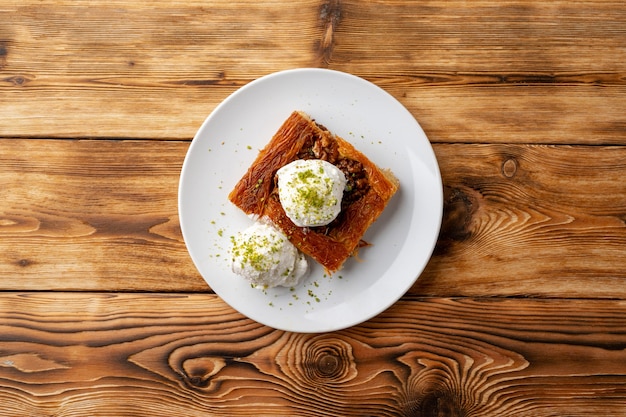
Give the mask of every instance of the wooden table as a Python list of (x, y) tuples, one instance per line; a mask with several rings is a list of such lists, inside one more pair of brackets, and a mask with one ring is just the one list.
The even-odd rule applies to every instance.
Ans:
[[(384, 416), (620, 416), (626, 414), (626, 6), (621, 1), (457, 0), (409, 1), (157, 1), (1, 0), (0, 7), (0, 413), (4, 416)], [(297, 334), (270, 329), (235, 312), (212, 292), (193, 265), (182, 238), (177, 211), (178, 179), (189, 143), (206, 116), (234, 90), (267, 73), (297, 67), (326, 67), (358, 75), (385, 89), (405, 105), (423, 127), (437, 154), (444, 185), (444, 220), (436, 249), (428, 267), (407, 294), (384, 313), (358, 326), (329, 334)]]

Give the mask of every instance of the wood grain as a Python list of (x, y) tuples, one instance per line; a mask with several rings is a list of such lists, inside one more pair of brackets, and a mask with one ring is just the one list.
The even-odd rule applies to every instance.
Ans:
[[(442, 229), (433, 258), (410, 293), (415, 295), (466, 296), (625, 297), (626, 269), (626, 189), (622, 184), (626, 169), (626, 147), (440, 144), (434, 145), (445, 187), (445, 211)], [(29, 140), (0, 140), (0, 179), (4, 187), (4, 200), (0, 212), (0, 287), (5, 290), (210, 291), (189, 259), (180, 231), (177, 212), (177, 192), (180, 169), (189, 144), (185, 142)], [(360, 256), (368, 262), (366, 248)]]
[(618, 109), (623, 108), (626, 53), (623, 46), (626, 42), (626, 11), (611, 1), (574, 2), (564, 1), (442, 1), (416, 2), (379, 0), (368, 2), (342, 2), (342, 17), (337, 33), (330, 67), (363, 76), (389, 91), (407, 107), (422, 125), (431, 140), (436, 142), (573, 143), (597, 144), (624, 143), (625, 118)]
[(626, 147), (480, 145), (449, 145), (435, 146), (445, 187), (444, 219), (441, 233), (433, 259), (414, 288), (415, 293), (421, 294), (476, 295), (493, 293), (532, 296), (623, 297), (621, 288), (626, 270), (626, 190), (622, 179), (626, 173)]
[(3, 167), (0, 177), (4, 186), (3, 204), (0, 208), (0, 275), (3, 289), (66, 290), (149, 290), (156, 287), (162, 291), (209, 290), (191, 262), (182, 238), (177, 214), (177, 196), (179, 175), (188, 143), (178, 142), (161, 142), (154, 145), (147, 141), (9, 140), (0, 140), (0, 163)]
[[(620, 1), (464, 0), (321, 0), (252, 2), (243, 0), (107, 0), (0, 0), (0, 327), (0, 414), (13, 417), (40, 416), (373, 416), (528, 417), (626, 416), (626, 186), (626, 9)], [(416, 117), (434, 145), (444, 184), (444, 220), (434, 253), (422, 276), (401, 300), (372, 320), (340, 332), (301, 335), (274, 330), (238, 314), (211, 291), (191, 262), (181, 235), (177, 207), (178, 177), (189, 142), (207, 115), (232, 92), (264, 74), (295, 67), (325, 67), (357, 74), (390, 92)]]
[(295, 334), (271, 330), (235, 313), (214, 295), (59, 293), (0, 293), (0, 397), (5, 415), (178, 416), (290, 415), (311, 416), (513, 416), (596, 415), (617, 416), (626, 412), (626, 321), (626, 307), (622, 301), (554, 300), (417, 299), (401, 302), (375, 319), (345, 331), (326, 334)]
[[(236, 88), (263, 74), (290, 67), (317, 66), (319, 59), (316, 53), (324, 23), (318, 16), (320, 3), (316, 1), (301, 2), (295, 12), (292, 3), (281, 1), (259, 3), (230, 1), (213, 2), (143, 1), (130, 2), (115, 0), (94, 2), (56, 2), (46, 5), (39, 2), (2, 2), (3, 13), (14, 17), (11, 26), (1, 28), (0, 41), (4, 51), (0, 72), (1, 112), (11, 117), (4, 118), (0, 130), (5, 136), (40, 135), (44, 137), (108, 137), (189, 139), (214, 107)], [(291, 28), (279, 41), (275, 38), (276, 27)]]
[(379, 84), (402, 102), (420, 122), (433, 142), (624, 144), (626, 117), (621, 110), (626, 106), (626, 50), (626, 10), (614, 1), (575, 2), (565, 1), (398, 1), (302, 1), (295, 11), (292, 2), (278, 0), (260, 3), (228, 1), (198, 2), (157, 2), (112, 0), (105, 2), (69, 2), (3, 1), (0, 9), (12, 22), (0, 26), (0, 113), (0, 134), (5, 137), (49, 137), (190, 139), (208, 114), (231, 93), (252, 80), (274, 71), (298, 67), (328, 67), (353, 73)]

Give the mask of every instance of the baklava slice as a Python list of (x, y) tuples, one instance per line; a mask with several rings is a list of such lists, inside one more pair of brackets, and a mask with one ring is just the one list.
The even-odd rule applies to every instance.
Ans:
[[(247, 214), (262, 219), (268, 219), (282, 231), (298, 249), (318, 262), (330, 273), (338, 271), (346, 260), (366, 244), (362, 239), (367, 229), (381, 214), (399, 187), (399, 182), (390, 170), (382, 170), (347, 141), (334, 134), (301, 111), (294, 111), (285, 121), (229, 194), (229, 200)], [(276, 172), (293, 161), (319, 159), (329, 162), (344, 173), (346, 182), (341, 203), (341, 210), (336, 218), (324, 226), (305, 227), (297, 226), (286, 214), (279, 197)]]

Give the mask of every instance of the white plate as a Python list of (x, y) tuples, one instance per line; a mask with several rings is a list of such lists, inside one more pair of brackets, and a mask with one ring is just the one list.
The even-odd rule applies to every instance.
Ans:
[[(326, 69), (296, 69), (271, 74), (253, 81), (232, 94), (215, 109), (204, 122), (192, 142), (183, 164), (179, 188), (179, 210), (182, 233), (193, 262), (209, 286), (228, 304), (249, 318), (277, 329), (298, 332), (328, 332), (356, 325), (382, 312), (395, 302), (411, 287), (430, 259), (441, 225), (443, 201), (441, 177), (435, 155), (425, 134), (411, 114), (394, 98), (376, 85), (353, 75)], [(228, 201), (227, 195), (293, 109), (305, 111), (331, 131), (349, 141), (382, 168), (391, 168), (400, 181), (400, 189), (376, 223), (367, 232), (364, 239), (374, 245), (360, 251), (359, 260), (349, 259), (341, 271), (332, 276), (326, 276), (321, 266), (311, 260), (312, 271), (307, 280), (294, 289), (280, 288), (263, 291), (254, 289), (242, 278), (232, 273), (230, 266), (230, 237), (252, 224), (252, 220)]]

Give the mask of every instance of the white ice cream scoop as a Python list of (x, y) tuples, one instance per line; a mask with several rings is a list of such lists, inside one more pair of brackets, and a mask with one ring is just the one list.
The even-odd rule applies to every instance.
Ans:
[(232, 238), (232, 271), (244, 277), (254, 286), (260, 288), (269, 288), (279, 286), (289, 287), (298, 285), (302, 278), (308, 274), (308, 263), (306, 259), (287, 238), (284, 234), (274, 227), (268, 224), (257, 222)]
[(342, 171), (332, 164), (323, 160), (313, 159), (311, 160), (296, 160), (284, 166), (277, 171), (279, 199), (285, 212), (295, 225), (299, 227), (311, 227), (327, 225), (337, 217), (341, 210), (341, 204), (344, 190), (346, 186), (346, 178)]

